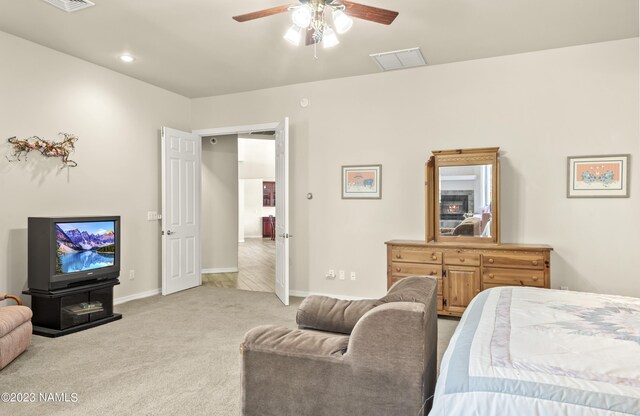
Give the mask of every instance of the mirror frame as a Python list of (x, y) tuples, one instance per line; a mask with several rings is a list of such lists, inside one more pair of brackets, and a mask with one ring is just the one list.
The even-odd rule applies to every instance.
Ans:
[[(427, 162), (425, 168), (425, 181), (426, 241), (473, 243), (487, 243), (500, 244), (500, 172), (499, 147), (492, 148), (481, 148), (432, 151), (433, 155)], [(492, 165), (492, 188), (491, 237), (445, 236), (440, 234), (440, 205), (439, 201), (440, 185), (439, 168), (449, 166), (464, 166), (466, 165)]]

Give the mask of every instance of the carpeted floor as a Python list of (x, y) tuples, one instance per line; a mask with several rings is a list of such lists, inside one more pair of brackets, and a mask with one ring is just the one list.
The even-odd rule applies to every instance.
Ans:
[[(116, 311), (123, 314), (123, 319), (100, 327), (54, 339), (35, 336), (29, 349), (0, 372), (0, 392), (35, 393), (35, 403), (0, 403), (0, 415), (83, 415), (239, 415), (240, 344), (246, 331), (260, 324), (276, 324), (295, 327), (295, 313), (301, 298), (292, 298), (291, 307), (284, 307), (272, 293), (244, 291), (203, 286), (166, 297), (158, 296), (130, 302), (116, 307)], [(454, 319), (439, 319), (439, 353), (440, 359), (458, 322)], [(58, 392), (58, 398), (68, 401), (54, 402), (40, 402), (40, 392), (50, 399)]]

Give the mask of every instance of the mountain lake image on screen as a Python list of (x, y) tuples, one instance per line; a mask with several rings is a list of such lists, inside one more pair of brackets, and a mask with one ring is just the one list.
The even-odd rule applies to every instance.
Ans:
[(71, 273), (113, 266), (115, 261), (115, 221), (91, 222), (56, 223), (56, 239), (57, 243), (56, 264), (56, 274)]

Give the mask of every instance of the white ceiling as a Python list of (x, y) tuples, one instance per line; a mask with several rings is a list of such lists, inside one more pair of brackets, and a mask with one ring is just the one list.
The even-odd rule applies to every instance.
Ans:
[[(73, 13), (65, 13), (40, 0), (0, 0), (0, 30), (4, 31), (189, 97), (210, 96), (318, 80), (374, 73), (380, 71), (368, 54), (420, 46), (428, 63), (432, 65), (634, 37), (638, 37), (638, 0), (364, 0), (360, 3), (399, 11), (399, 16), (392, 25), (387, 26), (356, 19), (353, 29), (340, 37), (341, 43), (333, 49), (318, 48), (318, 60), (314, 59), (313, 47), (292, 47), (282, 37), (291, 23), (287, 13), (242, 23), (232, 21), (231, 16), (289, 3), (284, 0), (95, 0), (96, 6)], [(127, 51), (138, 59), (132, 64), (124, 64), (117, 57)]]

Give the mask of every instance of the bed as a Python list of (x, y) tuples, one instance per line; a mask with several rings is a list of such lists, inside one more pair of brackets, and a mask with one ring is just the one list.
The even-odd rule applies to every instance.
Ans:
[(481, 292), (469, 305), (444, 355), (437, 384), (431, 416), (486, 415), (640, 415), (640, 299), (625, 297), (523, 287), (500, 287)]

